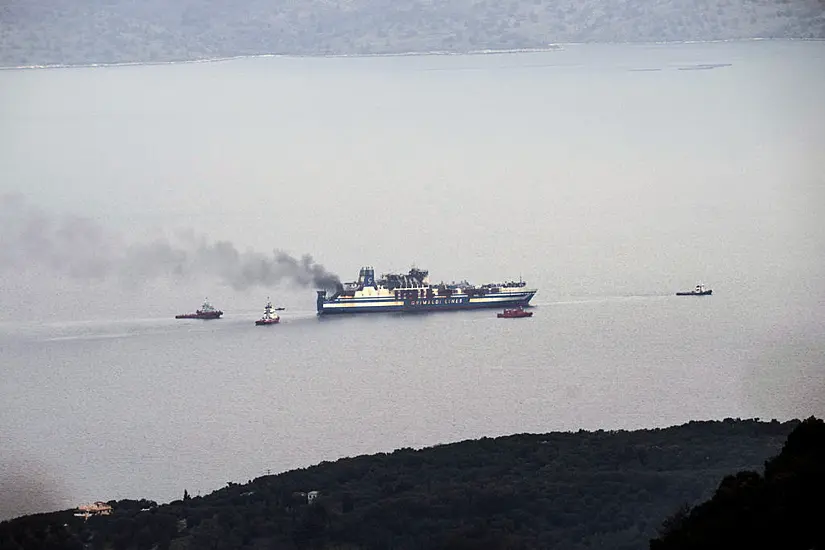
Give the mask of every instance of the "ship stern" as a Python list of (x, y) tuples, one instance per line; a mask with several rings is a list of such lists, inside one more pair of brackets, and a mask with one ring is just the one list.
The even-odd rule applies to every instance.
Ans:
[(316, 306), (318, 314), (322, 314), (324, 309), (324, 304), (326, 300), (326, 294), (327, 294), (326, 290), (317, 290), (317, 295)]

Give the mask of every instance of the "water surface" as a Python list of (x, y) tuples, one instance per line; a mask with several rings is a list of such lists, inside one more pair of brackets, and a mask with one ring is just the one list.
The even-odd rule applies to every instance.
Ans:
[[(825, 225), (821, 224), (825, 138), (825, 46), (814, 42), (751, 42), (639, 46), (569, 46), (563, 51), (504, 55), (371, 58), (256, 58), (214, 63), (0, 72), (0, 193), (17, 192), (55, 221), (79, 215), (125, 242), (139, 242), (185, 230), (232, 241), (240, 249), (305, 251), (348, 280), (366, 263), (383, 272), (419, 264), (437, 280), (524, 278), (539, 289), (532, 319), (498, 320), (493, 311), (316, 319), (313, 291), (289, 286), (233, 290), (210, 278), (120, 282), (73, 276), (41, 262), (0, 269), (0, 463), (4, 484), (30, 484), (33, 510), (108, 498), (139, 497), (167, 500), (274, 472), (349, 455), (518, 432), (665, 426), (695, 419), (734, 417), (789, 418), (823, 413)], [(227, 316), (216, 322), (175, 321), (174, 314), (193, 309), (207, 295)], [(278, 327), (254, 327), (267, 294), (288, 307)], [(702, 281), (715, 290), (711, 298), (677, 298), (672, 294)], [(0, 236), (4, 253), (16, 245)]]

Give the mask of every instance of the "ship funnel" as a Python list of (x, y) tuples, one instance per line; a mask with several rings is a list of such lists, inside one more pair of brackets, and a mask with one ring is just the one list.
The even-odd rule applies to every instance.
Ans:
[(375, 286), (374, 268), (369, 266), (365, 266), (360, 269), (358, 282), (360, 287), (363, 288), (369, 286)]

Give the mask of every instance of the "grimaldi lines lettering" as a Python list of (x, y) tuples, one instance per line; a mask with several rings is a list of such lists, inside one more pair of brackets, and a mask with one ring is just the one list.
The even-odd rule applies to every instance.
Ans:
[(417, 305), (430, 305), (453, 304), (459, 304), (464, 302), (464, 300), (456, 298), (444, 298), (440, 299), (436, 298), (435, 299), (423, 300), (418, 301), (414, 300), (410, 300), (409, 304), (414, 306)]

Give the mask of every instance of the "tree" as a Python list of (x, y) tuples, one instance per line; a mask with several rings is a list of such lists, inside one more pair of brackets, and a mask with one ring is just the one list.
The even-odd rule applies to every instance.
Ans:
[(680, 530), (688, 517), (689, 517), (691, 508), (687, 503), (683, 503), (672, 515), (667, 517), (663, 522), (661, 526), (658, 530), (658, 533), (661, 538), (667, 537), (671, 533)]

